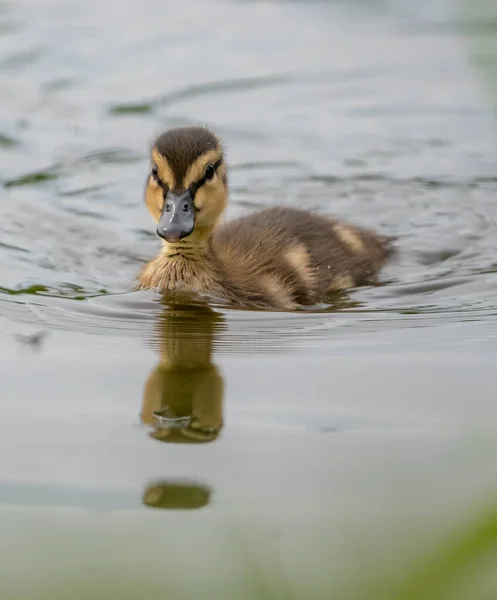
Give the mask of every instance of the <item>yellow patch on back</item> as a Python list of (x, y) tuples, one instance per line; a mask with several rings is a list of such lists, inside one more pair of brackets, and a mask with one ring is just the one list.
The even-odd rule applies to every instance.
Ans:
[(335, 290), (342, 290), (354, 287), (355, 285), (355, 281), (351, 275), (342, 275), (336, 277), (333, 281), (330, 287), (330, 291)]
[(261, 278), (261, 283), (264, 289), (269, 295), (272, 302), (282, 308), (289, 310), (294, 310), (298, 306), (296, 302), (293, 301), (291, 295), (282, 282), (277, 277), (270, 275), (263, 275)]
[(340, 224), (334, 224), (334, 230), (337, 235), (342, 242), (351, 249), (356, 252), (360, 252), (364, 250), (364, 244), (361, 238), (359, 233), (355, 231), (350, 227)]
[(309, 255), (303, 243), (293, 245), (284, 253), (284, 257), (295, 270), (305, 283), (310, 286), (314, 284), (315, 280), (315, 274), (310, 265)]

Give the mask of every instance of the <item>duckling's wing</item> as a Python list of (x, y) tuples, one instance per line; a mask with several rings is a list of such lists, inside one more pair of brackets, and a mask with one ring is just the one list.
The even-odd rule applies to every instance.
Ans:
[(235, 220), (218, 228), (213, 237), (213, 248), (232, 278), (246, 283), (257, 282), (283, 297), (283, 293), (299, 303), (311, 303), (322, 298), (327, 292), (373, 281), (381, 265), (390, 252), (390, 240), (367, 230), (303, 210), (283, 207), (276, 207), (263, 210)]

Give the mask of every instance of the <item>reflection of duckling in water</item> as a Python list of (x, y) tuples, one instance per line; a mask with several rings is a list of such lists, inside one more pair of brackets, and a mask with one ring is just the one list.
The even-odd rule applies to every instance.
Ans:
[(243, 307), (256, 307), (291, 310), (303, 305), (312, 305), (325, 300), (330, 293), (364, 284), (375, 284), (381, 267), (392, 252), (390, 239), (368, 230), (303, 210), (283, 207), (269, 208), (221, 225), (217, 225), (226, 207), (228, 192), (226, 167), (220, 142), (214, 134), (200, 126), (171, 129), (159, 136), (152, 148), (152, 165), (146, 188), (146, 205), (157, 223), (157, 234), (165, 240), (161, 253), (145, 266), (140, 275), (138, 287), (213, 297)]
[(157, 439), (170, 442), (208, 442), (217, 438), (223, 424), (223, 396), (224, 390), (223, 379), (218, 369), (212, 361), (213, 342), (217, 331), (223, 325), (223, 316), (207, 307), (188, 306), (181, 309), (176, 308), (165, 309), (158, 322), (160, 329), (160, 362), (150, 375), (145, 385), (141, 418), (144, 423), (156, 425), (152, 435)]
[(192, 510), (205, 507), (210, 502), (211, 490), (207, 487), (200, 484), (170, 481), (158, 481), (148, 485), (144, 491), (142, 503), (151, 508), (166, 509), (170, 509)]

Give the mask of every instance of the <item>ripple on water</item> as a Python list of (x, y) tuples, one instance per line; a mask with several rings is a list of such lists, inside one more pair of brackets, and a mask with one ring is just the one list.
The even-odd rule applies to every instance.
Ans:
[(48, 170), (44, 170), (27, 173), (12, 179), (9, 179), (4, 182), (4, 186), (7, 188), (42, 184), (43, 183), (52, 181), (60, 177), (56, 171), (51, 169), (46, 169)]
[(5, 134), (0, 133), (0, 149), (3, 148), (10, 148), (16, 146), (18, 143), (16, 139), (12, 137)]
[(214, 81), (192, 85), (173, 91), (154, 100), (143, 102), (120, 104), (113, 105), (109, 109), (110, 114), (116, 116), (121, 116), (141, 114), (148, 114), (152, 112), (157, 108), (175, 104), (183, 100), (187, 100), (201, 96), (239, 92), (261, 88), (279, 84), (291, 81), (289, 76), (281, 74), (275, 74), (257, 77), (252, 77)]
[[(154, 340), (154, 323), (163, 308), (153, 297), (128, 292), (142, 263), (157, 252), (158, 242), (142, 201), (148, 144), (159, 126), (185, 124), (208, 117), (227, 145), (232, 187), (232, 214), (277, 203), (313, 208), (398, 236), (399, 258), (385, 270), (383, 287), (358, 289), (332, 307), (322, 306), (292, 314), (229, 310), (216, 306), (224, 324), (215, 344), (220, 351), (238, 352), (289, 349), (328, 351), (352, 341), (357, 344), (395, 332), (433, 328), (465, 321), (489, 323), (495, 303), (496, 176), (488, 167), (491, 155), (483, 135), (490, 121), (478, 98), (467, 91), (469, 86), (444, 40), (428, 37), (435, 56), (428, 68), (397, 23), (386, 37), (379, 21), (368, 21), (360, 44), (351, 46), (339, 23), (334, 32), (340, 53), (322, 53), (335, 22), (325, 10), (316, 21), (308, 10), (301, 14), (287, 7), (285, 26), (274, 36), (274, 19), (281, 7), (252, 22), (261, 35), (261, 48), (255, 48), (244, 27), (236, 29), (238, 53), (231, 54), (232, 37), (205, 38), (205, 20), (187, 18), (188, 27), (135, 32), (125, 47), (102, 32), (86, 10), (79, 14), (76, 5), (62, 34), (74, 37), (67, 46), (51, 45), (45, 33), (34, 28), (28, 45), (21, 39), (3, 55), (0, 68), (18, 70), (8, 100), (9, 120), (0, 124), (0, 146), (5, 202), (1, 205), (2, 265), (7, 267), (0, 296), (1, 322), (24, 323), (108, 338)], [(287, 34), (305, 34), (301, 19), (310, 17), (309, 39), (317, 44), (288, 43)], [(224, 62), (190, 60), (211, 43)], [(177, 60), (159, 65), (155, 59), (158, 51), (170, 52), (178, 44)], [(35, 17), (43, 26), (61, 27), (43, 11)], [(69, 71), (59, 48), (70, 47), (71, 62)], [(237, 15), (252, 19), (254, 14), (237, 5)], [(86, 33), (90, 34), (96, 48), (89, 53)], [(33, 284), (15, 284), (36, 277)]]
[[(488, 323), (493, 319), (497, 278), (495, 267), (494, 236), (497, 232), (490, 192), (496, 187), (492, 178), (455, 183), (427, 182), (422, 178), (400, 181), (385, 176), (309, 177), (293, 179), (302, 195), (319, 210), (328, 212), (330, 194), (334, 199), (334, 213), (340, 216), (359, 215), (363, 224), (374, 226), (380, 199), (390, 219), (383, 229), (386, 233), (400, 233), (397, 243), (400, 252), (385, 270), (383, 286), (359, 288), (330, 306), (315, 307), (295, 313), (272, 313), (261, 311), (238, 311), (217, 307), (226, 325), (216, 338), (214, 345), (219, 352), (272, 352), (292, 350), (330, 352), (350, 344), (366, 344), (372, 336), (394, 345), (393, 332), (442, 327), (466, 321)], [(19, 219), (19, 228), (6, 231), (3, 243), (10, 255), (29, 266), (36, 263), (41, 269), (51, 269), (55, 281), (45, 279), (3, 290), (0, 305), (3, 318), (53, 329), (85, 333), (89, 335), (136, 339), (154, 343), (154, 321), (162, 309), (156, 298), (128, 292), (142, 263), (155, 253), (158, 242), (152, 227), (145, 229), (136, 220), (136, 215), (144, 213), (142, 205), (120, 205), (115, 218), (128, 215), (129, 228), (116, 228), (108, 204), (91, 198), (91, 194), (63, 194), (51, 210), (33, 205)], [(261, 172), (257, 163), (240, 163), (242, 172)], [(32, 231), (29, 247), (22, 247), (14, 242)], [(108, 152), (89, 154), (97, 161), (107, 161)], [(246, 207), (257, 205), (258, 194), (251, 194)], [(237, 194), (234, 208), (244, 207), (243, 195)], [(464, 188), (464, 203), (453, 193)], [(65, 284), (62, 269), (71, 274), (71, 280)], [(407, 216), (403, 231), (398, 232), (398, 223)], [(283, 161), (279, 166), (284, 170), (293, 166)], [(110, 151), (110, 161), (115, 160), (114, 151)], [(420, 237), (421, 221), (426, 222)], [(287, 192), (276, 184), (282, 195)], [(111, 293), (102, 296), (102, 288)], [(279, 168), (270, 168), (274, 175)], [(289, 194), (288, 203), (295, 201)], [(402, 207), (397, 201), (402, 196)]]
[[(73, 298), (64, 298), (43, 285), (10, 292), (0, 300), (0, 312), (4, 323), (9, 322), (11, 331), (15, 331), (15, 323), (34, 326), (48, 331), (53, 330), (72, 332), (101, 339), (105, 345), (115, 339), (139, 340), (147, 346), (158, 347), (164, 342), (164, 318), (174, 321), (167, 334), (176, 337), (210, 335), (216, 354), (252, 354), (297, 351), (302, 354), (318, 352), (328, 354), (361, 347), (398, 347), (413, 331), (426, 330), (419, 342), (433, 337), (439, 344), (459, 344), (459, 324), (472, 323), (472, 336), (466, 336), (463, 346), (477, 341), (483, 332), (489, 342), (497, 338), (494, 304), (455, 302), (450, 310), (439, 308), (439, 303), (435, 300), (413, 309), (406, 300), (425, 294), (436, 294), (455, 286), (476, 284), (470, 277), (444, 286), (401, 286), (395, 290), (394, 297), (404, 297), (405, 306), (374, 309), (375, 300), (365, 303), (342, 300), (334, 304), (295, 312), (249, 311), (212, 305), (216, 320), (213, 326), (195, 306), (183, 307), (164, 306), (157, 295), (150, 291), (145, 291), (89, 296), (76, 295), (80, 290), (72, 289)], [(388, 297), (387, 286), (368, 289)], [(497, 275), (493, 274), (487, 283), (493, 291), (497, 285)]]

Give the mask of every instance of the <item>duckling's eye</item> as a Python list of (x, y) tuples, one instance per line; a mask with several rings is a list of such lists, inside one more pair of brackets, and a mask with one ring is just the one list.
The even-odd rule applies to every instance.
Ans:
[(206, 166), (204, 173), (204, 176), (207, 181), (209, 181), (213, 179), (215, 174), (215, 168), (214, 164), (211, 163)]
[(152, 178), (156, 181), (157, 181), (159, 176), (158, 172), (158, 168), (156, 164), (155, 163), (152, 165), (151, 174)]

